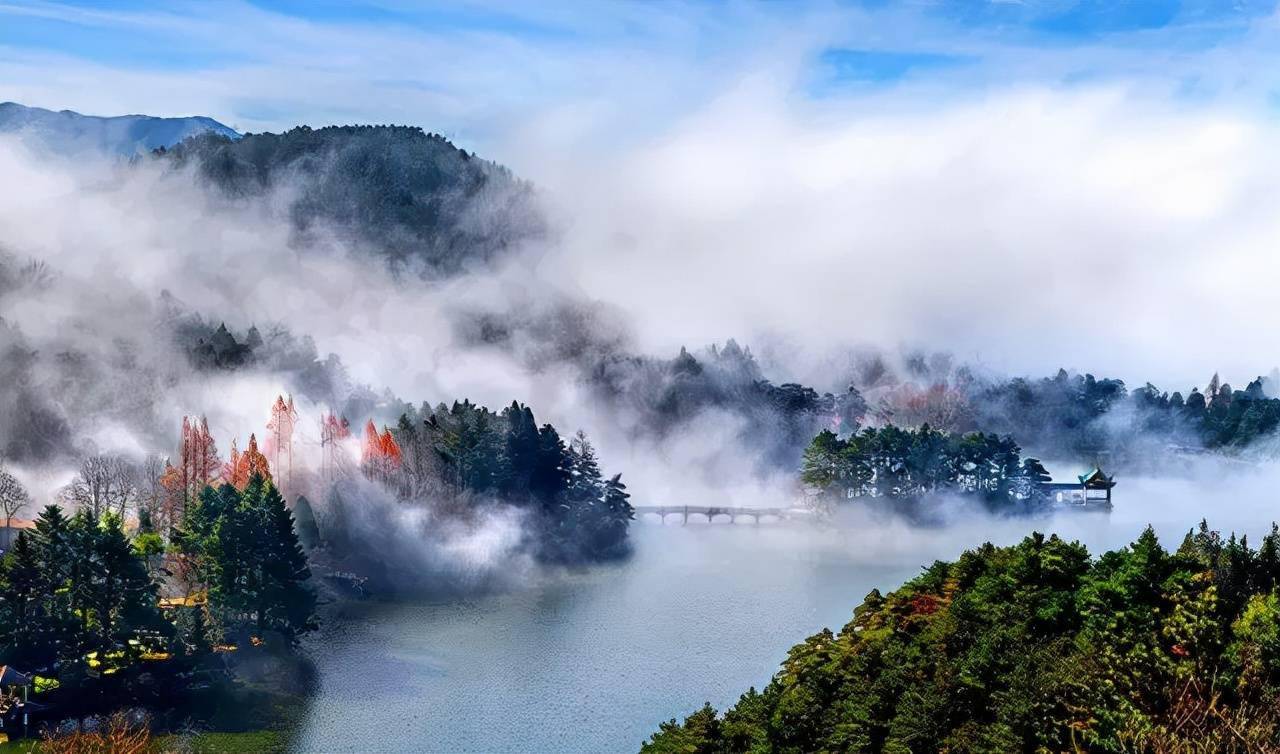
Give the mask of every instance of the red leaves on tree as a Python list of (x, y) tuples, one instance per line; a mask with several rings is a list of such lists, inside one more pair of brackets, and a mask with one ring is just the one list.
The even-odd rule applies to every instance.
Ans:
[(348, 420), (344, 417), (340, 419), (331, 412), (321, 417), (322, 475), (325, 479), (335, 479), (343, 467), (343, 454), (339, 447), (340, 442), (350, 437), (350, 428)]
[(385, 426), (379, 441), (380, 454), (391, 463), (394, 469), (398, 469), (402, 461), (402, 452), (400, 447), (389, 430)]
[(266, 456), (259, 451), (255, 435), (251, 433), (248, 446), (242, 457), (245, 461), (250, 477), (257, 475), (267, 480), (272, 479), (270, 468)]
[(237, 450), (234, 439), (232, 445), (230, 459), (224, 468), (223, 475), (224, 481), (239, 490), (244, 490), (253, 474), (257, 474), (268, 480), (272, 478), (267, 458), (259, 451), (255, 435), (251, 434), (247, 449), (242, 453)]
[(268, 452), (274, 459), (274, 465), (277, 472), (287, 484), (291, 482), (292, 470), (292, 438), (298, 417), (291, 394), (287, 400), (282, 396), (278, 396), (272, 407), (270, 420), (267, 425), (269, 433), (267, 444)]
[(232, 440), (232, 452), (226, 466), (223, 467), (223, 481), (237, 489), (244, 489), (244, 485), (248, 484), (248, 466), (236, 446), (236, 440)]
[(913, 614), (920, 615), (931, 615), (939, 610), (941, 606), (941, 600), (934, 595), (920, 594), (912, 598), (911, 603), (911, 609)]
[(402, 451), (389, 429), (384, 428), (380, 434), (371, 419), (366, 423), (362, 452), (362, 468), (367, 478), (378, 480), (389, 484), (393, 475), (400, 468), (402, 460)]
[(183, 417), (182, 434), (179, 451), (179, 464), (175, 467), (169, 466), (177, 471), (173, 475), (166, 469), (166, 488), (175, 490), (175, 498), (169, 513), (171, 522), (177, 524), (185, 519), (186, 512), (198, 497), (202, 489), (217, 479), (221, 470), (221, 466), (214, 441), (209, 431), (207, 420), (203, 417), (196, 423), (189, 417)]
[(381, 447), (380, 436), (377, 429), (372, 420), (369, 420), (366, 425), (364, 435), (364, 439), (362, 447), (362, 464), (368, 464), (376, 460), (380, 456)]
[(881, 404), (882, 419), (900, 426), (917, 427), (928, 423), (932, 428), (947, 431), (961, 431), (970, 417), (970, 407), (962, 391), (940, 382), (922, 390), (913, 383), (904, 383), (885, 396)]

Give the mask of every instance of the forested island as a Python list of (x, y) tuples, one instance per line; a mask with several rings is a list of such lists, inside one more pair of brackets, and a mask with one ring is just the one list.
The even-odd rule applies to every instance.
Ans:
[(902, 754), (944, 751), (1273, 752), (1280, 744), (1280, 597), (1280, 531), (1274, 527), (1255, 550), (1243, 538), (1223, 537), (1203, 523), (1170, 552), (1149, 528), (1128, 547), (1093, 558), (1081, 544), (1035, 534), (1012, 547), (980, 546), (952, 562), (937, 562), (887, 596), (873, 589), (839, 632), (824, 630), (792, 648), (770, 683), (761, 692), (751, 688), (723, 715), (708, 705), (682, 720), (665, 723), (640, 749), (644, 754), (837, 751)]

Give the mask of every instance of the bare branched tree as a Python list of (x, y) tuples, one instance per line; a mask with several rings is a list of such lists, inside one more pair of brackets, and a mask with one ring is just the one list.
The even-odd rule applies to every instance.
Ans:
[(30, 496), (22, 483), (7, 470), (0, 466), (0, 513), (4, 514), (6, 530), (12, 528), (12, 520), (30, 501)]
[(152, 453), (144, 459), (138, 470), (138, 504), (140, 511), (145, 510), (150, 517), (156, 531), (166, 531), (169, 525), (168, 520), (163, 520), (167, 491), (162, 481), (165, 471), (166, 459)]
[(81, 509), (87, 509), (96, 518), (110, 512), (123, 518), (128, 506), (137, 501), (139, 472), (136, 467), (125, 458), (112, 455), (96, 455), (85, 458), (76, 477), (63, 491), (63, 497), (70, 504)]

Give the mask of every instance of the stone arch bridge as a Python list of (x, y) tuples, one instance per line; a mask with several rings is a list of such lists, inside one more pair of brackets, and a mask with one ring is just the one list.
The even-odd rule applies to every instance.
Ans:
[(691, 516), (702, 517), (708, 523), (720, 522), (735, 523), (740, 519), (748, 519), (757, 524), (764, 520), (782, 521), (801, 520), (813, 520), (815, 516), (813, 512), (798, 508), (760, 508), (720, 506), (667, 505), (669, 506), (633, 506), (637, 521), (647, 516), (657, 516), (660, 522), (665, 523), (668, 517), (678, 517), (682, 524), (687, 524)]

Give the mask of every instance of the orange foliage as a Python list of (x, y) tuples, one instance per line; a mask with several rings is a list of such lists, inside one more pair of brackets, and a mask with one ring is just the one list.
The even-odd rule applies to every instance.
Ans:
[(384, 428), (380, 434), (371, 419), (366, 425), (362, 453), (362, 467), (367, 478), (390, 482), (393, 474), (400, 468), (402, 461), (402, 451), (389, 429)]
[(202, 416), (198, 424), (189, 417), (184, 416), (177, 465), (168, 464), (161, 481), (167, 492), (165, 512), (171, 525), (180, 525), (185, 518), (186, 510), (197, 498), (203, 488), (217, 480), (221, 466), (214, 441), (209, 431), (207, 420)]
[(885, 420), (904, 427), (916, 427), (926, 424), (941, 431), (962, 431), (969, 416), (969, 406), (966, 398), (961, 391), (942, 383), (937, 383), (924, 390), (911, 383), (905, 383), (892, 391), (883, 399), (881, 412)]
[(243, 490), (253, 475), (257, 474), (268, 480), (272, 478), (268, 462), (265, 456), (259, 451), (255, 435), (251, 433), (248, 446), (243, 453), (239, 452), (233, 440), (230, 458), (223, 471), (223, 480), (239, 490)]
[(75, 731), (64, 733), (46, 732), (37, 750), (43, 754), (142, 754), (151, 750), (152, 740), (148, 718), (136, 722), (123, 712), (116, 712), (108, 718), (100, 719), (97, 729), (92, 731)]
[(266, 426), (270, 434), (266, 443), (267, 451), (274, 459), (274, 467), (286, 482), (290, 480), (292, 469), (292, 439), (298, 416), (291, 394), (287, 399), (278, 395), (271, 411), (271, 418)]
[(394, 468), (399, 468), (402, 461), (402, 452), (400, 447), (389, 430), (385, 426), (379, 441), (380, 453)]
[(224, 466), (222, 477), (224, 482), (234, 487), (238, 490), (243, 490), (248, 481), (248, 475), (247, 464), (245, 463), (234, 439), (231, 444), (229, 459)]

